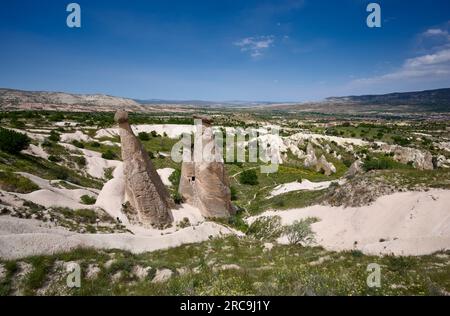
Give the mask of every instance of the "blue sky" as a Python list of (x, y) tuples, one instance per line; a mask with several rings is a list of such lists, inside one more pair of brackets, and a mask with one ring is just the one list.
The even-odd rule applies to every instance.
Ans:
[[(66, 5), (72, 1), (50, 0), (17, 0), (1, 2), (0, 11), (0, 87), (34, 90), (63, 91), (78, 93), (101, 93), (141, 99), (174, 99), (284, 101), (301, 101), (316, 100), (330, 96), (381, 93), (450, 87), (450, 0), (411, 1), (397, 0), (374, 1), (354, 0), (207, 0), (154, 1), (98, 0), (77, 0), (81, 7), (82, 26), (79, 30), (66, 27)], [(377, 30), (366, 26), (366, 5), (371, 2), (378, 2), (382, 9), (382, 27)]]

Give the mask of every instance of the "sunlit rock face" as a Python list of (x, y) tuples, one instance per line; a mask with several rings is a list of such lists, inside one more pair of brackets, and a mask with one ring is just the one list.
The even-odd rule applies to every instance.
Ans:
[(203, 155), (201, 161), (194, 161), (194, 154), (192, 154), (192, 162), (183, 162), (179, 188), (179, 192), (187, 203), (199, 208), (203, 216), (209, 218), (226, 218), (235, 212), (231, 202), (231, 195), (228, 176), (225, 169), (223, 161), (217, 161), (214, 143), (215, 141), (210, 119), (204, 118), (200, 118), (202, 121), (202, 134), (196, 137), (202, 137), (198, 141), (202, 143)]
[(169, 226), (173, 220), (170, 212), (171, 204), (170, 198), (168, 193), (147, 153), (138, 139), (134, 134), (128, 121), (128, 116), (127, 112), (119, 110), (115, 116), (115, 120), (119, 123), (120, 137), (121, 141), (122, 159), (124, 164), (125, 186), (126, 195), (132, 209), (127, 212), (131, 222), (136, 222), (145, 227), (152, 227), (163, 228)]

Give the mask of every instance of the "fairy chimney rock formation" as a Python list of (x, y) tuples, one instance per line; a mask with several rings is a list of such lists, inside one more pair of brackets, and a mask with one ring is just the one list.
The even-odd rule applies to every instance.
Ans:
[(118, 110), (115, 115), (115, 121), (119, 123), (119, 127), (121, 143), (122, 158), (124, 165), (125, 185), (125, 189), (128, 200), (132, 208), (131, 214), (128, 214), (131, 220), (145, 227), (152, 227), (163, 228), (169, 226), (172, 222), (172, 216), (170, 211), (171, 203), (168, 192), (156, 171), (150, 159), (148, 154), (138, 139), (134, 134), (128, 121), (128, 115), (126, 111)]
[[(199, 161), (194, 161), (195, 155), (191, 152), (191, 162), (187, 161), (183, 162), (179, 187), (179, 192), (187, 203), (199, 208), (203, 216), (207, 218), (226, 218), (235, 212), (231, 202), (231, 194), (228, 176), (225, 169), (223, 161), (217, 161), (220, 159), (206, 159), (205, 155), (212, 157), (216, 156), (214, 141), (214, 134), (211, 126), (212, 120), (206, 117), (200, 117), (194, 116), (194, 118), (202, 120), (202, 127), (194, 137), (198, 137), (198, 143), (202, 144), (203, 158)], [(201, 135), (197, 134), (201, 131)]]

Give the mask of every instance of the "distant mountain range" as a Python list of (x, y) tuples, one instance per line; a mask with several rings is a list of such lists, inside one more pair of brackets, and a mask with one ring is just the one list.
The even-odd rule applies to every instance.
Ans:
[(429, 90), (414, 92), (394, 93), (379, 95), (365, 95), (359, 96), (333, 97), (325, 100), (329, 102), (340, 103), (356, 103), (362, 105), (377, 105), (400, 106), (419, 106), (424, 108), (424, 109), (448, 111), (450, 110), (450, 88), (446, 88), (444, 89)]
[(0, 88), (0, 110), (48, 110), (71, 111), (114, 111), (120, 108), (131, 111), (148, 112), (156, 111), (193, 110), (197, 108), (252, 108), (267, 111), (276, 110), (280, 111), (336, 113), (349, 112), (375, 112), (379, 111), (394, 112), (450, 112), (450, 88), (415, 92), (395, 93), (380, 95), (370, 95), (339, 97), (331, 97), (319, 102), (296, 103), (290, 102), (265, 102), (229, 101), (219, 102), (196, 100), (186, 100), (178, 101), (154, 99), (146, 100), (141, 100), (118, 97), (101, 94), (77, 94), (58, 92), (26, 91)]
[(304, 103), (270, 106), (263, 109), (267, 110), (274, 110), (296, 112), (342, 113), (376, 113), (380, 112), (395, 113), (435, 112), (441, 112), (450, 113), (450, 88), (444, 89), (430, 90), (415, 92), (394, 93), (379, 95), (367, 95), (339, 97), (331, 97), (319, 102), (310, 102)]
[(0, 107), (5, 110), (24, 109), (60, 110), (73, 111), (89, 111), (87, 110), (108, 111), (117, 108), (127, 108), (135, 110), (140, 110), (142, 106), (137, 102), (130, 99), (100, 94), (75, 94), (60, 92), (28, 91), (9, 89), (0, 89)]

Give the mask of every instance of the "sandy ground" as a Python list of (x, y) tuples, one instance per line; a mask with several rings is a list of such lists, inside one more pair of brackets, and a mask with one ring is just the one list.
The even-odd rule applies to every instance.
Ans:
[[(450, 248), (450, 190), (431, 190), (427, 192), (411, 192), (399, 193), (379, 198), (376, 202), (369, 206), (354, 208), (348, 208), (324, 206), (317, 205), (302, 209), (296, 209), (280, 212), (272, 211), (263, 213), (259, 216), (280, 216), (284, 225), (288, 225), (297, 220), (310, 217), (315, 217), (321, 220), (312, 225), (318, 243), (327, 249), (336, 251), (358, 249), (367, 254), (380, 255), (390, 254), (401, 255), (423, 255)], [(287, 243), (287, 237), (281, 237), (278, 241), (282, 243)], [(249, 223), (254, 221), (257, 217), (248, 218)]]
[(74, 151), (78, 151), (82, 152), (86, 160), (86, 172), (93, 177), (98, 178), (104, 178), (104, 170), (108, 168), (116, 168), (122, 162), (117, 160), (108, 160), (101, 157), (101, 153), (85, 149), (78, 148), (71, 144), (61, 143), (61, 145), (70, 150)]
[(76, 122), (66, 121), (60, 121), (62, 122), (58, 122), (54, 123), (55, 126), (60, 127), (75, 127), (79, 125), (80, 124)]
[(61, 142), (71, 142), (75, 140), (78, 141), (88, 142), (93, 140), (92, 138), (85, 134), (81, 131), (77, 131), (73, 133), (67, 133), (61, 134), (60, 138)]
[(26, 150), (22, 150), (22, 153), (37, 157), (39, 158), (48, 159), (48, 155), (49, 156), (41, 146), (37, 146), (33, 144), (30, 144), (28, 148)]
[(342, 184), (345, 180), (336, 181), (314, 182), (305, 179), (301, 182), (293, 182), (280, 185), (274, 188), (271, 192), (267, 199), (273, 198), (273, 197), (287, 193), (297, 191), (317, 191), (322, 190), (327, 188), (334, 182)]
[[(118, 234), (79, 234), (40, 221), (29, 219), (23, 219), (7, 216), (0, 216), (0, 258), (12, 259), (41, 254), (49, 254), (66, 251), (78, 247), (92, 247), (100, 249), (122, 249), (137, 253), (179, 246), (183, 244), (201, 242), (207, 240), (212, 236), (218, 236), (232, 234), (240, 235), (241, 233), (218, 224), (205, 221), (198, 209), (189, 205), (185, 204), (176, 209), (171, 210), (174, 220), (173, 226), (165, 230), (149, 229), (134, 225), (130, 225), (125, 215), (121, 213), (122, 204), (125, 200), (123, 165), (121, 162), (114, 171), (112, 179), (106, 183), (101, 192), (94, 189), (62, 189), (52, 186), (50, 181), (41, 178), (27, 173), (19, 173), (38, 185), (41, 189), (29, 194), (22, 194), (2, 192), (2, 199), (17, 206), (21, 203), (20, 199), (29, 200), (46, 207), (56, 206), (67, 207), (74, 209), (102, 207), (114, 218), (118, 217), (127, 228), (134, 233)], [(85, 194), (98, 197), (96, 204), (91, 206), (79, 204), (80, 197)], [(174, 169), (167, 168), (158, 170), (166, 181)], [(178, 224), (187, 220), (192, 226), (181, 229)]]
[(36, 220), (28, 220), (4, 216), (0, 216), (0, 257), (6, 259), (16, 259), (34, 255), (49, 254), (68, 251), (78, 247), (91, 247), (99, 249), (120, 249), (130, 251), (134, 253), (139, 253), (180, 246), (180, 245), (205, 241), (212, 237), (241, 233), (212, 222), (204, 222), (198, 209), (185, 205), (181, 209), (172, 211), (177, 222), (185, 217), (190, 219), (191, 224), (196, 225), (181, 229), (177, 229), (176, 225), (169, 229), (164, 231), (129, 226), (133, 233), (115, 234), (83, 234), (75, 233), (59, 228), (55, 228)]
[[(41, 189), (27, 194), (13, 193), (8, 193), (22, 199), (27, 200), (45, 207), (67, 207), (73, 209), (93, 208), (94, 207), (80, 203), (80, 196), (87, 195), (96, 197), (99, 191), (95, 189), (88, 189), (84, 188), (74, 189), (63, 189), (52, 186), (50, 181), (41, 178), (31, 174), (21, 172), (19, 174), (29, 179), (39, 186)], [(5, 191), (4, 194), (8, 194)]]
[(25, 134), (32, 139), (37, 141), (42, 142), (50, 135), (48, 134), (42, 134), (29, 132), (25, 130), (19, 129), (9, 128), (9, 129), (17, 132), (23, 134)]
[(125, 203), (125, 179), (123, 171), (123, 163), (120, 163), (113, 172), (113, 178), (106, 183), (103, 187), (101, 191), (98, 196), (95, 206), (104, 209), (109, 215), (115, 219), (119, 218), (125, 226), (129, 224), (128, 218), (122, 212), (122, 204)]
[(159, 175), (164, 185), (168, 186), (172, 186), (172, 184), (168, 177), (172, 176), (170, 175), (176, 170), (172, 168), (164, 168), (162, 169), (158, 169), (157, 172)]
[[(45, 206), (63, 206), (71, 208), (90, 208), (101, 207), (114, 218), (119, 218), (126, 227), (134, 233), (118, 234), (83, 234), (75, 233), (34, 220), (28, 220), (4, 216), (0, 216), (0, 258), (12, 259), (41, 254), (49, 254), (66, 251), (78, 247), (91, 247), (101, 249), (122, 249), (137, 253), (179, 246), (183, 244), (201, 242), (207, 240), (212, 236), (218, 236), (232, 234), (241, 235), (241, 233), (218, 224), (205, 221), (198, 209), (189, 205), (185, 204), (176, 209), (171, 210), (174, 220), (173, 226), (165, 230), (147, 229), (139, 226), (131, 225), (126, 217), (121, 211), (125, 199), (125, 188), (123, 170), (123, 165), (121, 162), (113, 172), (113, 179), (107, 182), (99, 194), (95, 206), (79, 205), (78, 201), (81, 195), (88, 193), (92, 196), (95, 192), (79, 189), (73, 190), (53, 188), (49, 181), (24, 173), (20, 173), (39, 185), (42, 189), (26, 195), (19, 194), (15, 195)], [(157, 171), (163, 176), (163, 180), (167, 181), (174, 169), (166, 168)], [(180, 229), (178, 224), (187, 220), (192, 226)]]

